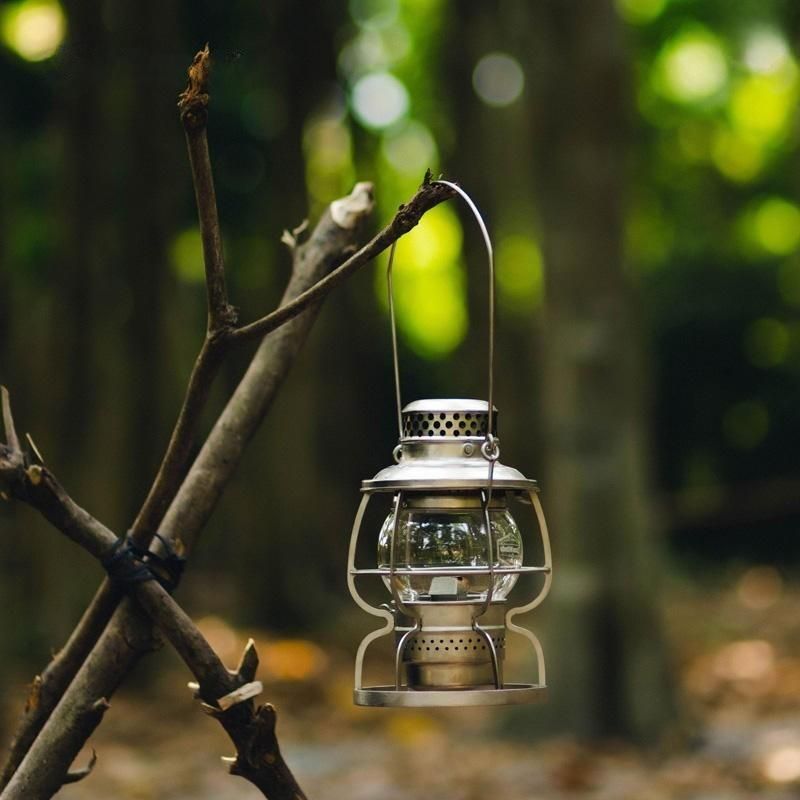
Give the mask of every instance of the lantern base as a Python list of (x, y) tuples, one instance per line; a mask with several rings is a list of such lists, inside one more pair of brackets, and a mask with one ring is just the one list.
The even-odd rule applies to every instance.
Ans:
[(534, 684), (517, 684), (511, 683), (500, 689), (494, 688), (455, 690), (419, 690), (403, 688), (397, 689), (393, 686), (382, 686), (368, 687), (354, 690), (354, 703), (359, 706), (378, 707), (445, 707), (514, 705), (538, 702), (546, 698), (547, 692), (546, 686)]

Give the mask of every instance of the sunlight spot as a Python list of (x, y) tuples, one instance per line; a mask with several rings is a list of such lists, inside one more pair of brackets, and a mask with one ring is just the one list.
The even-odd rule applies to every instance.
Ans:
[(761, 28), (750, 33), (745, 43), (744, 62), (751, 71), (758, 73), (774, 73), (792, 61), (786, 39), (773, 29)]
[(409, 105), (409, 96), (404, 84), (387, 71), (366, 75), (358, 80), (352, 90), (352, 106), (355, 116), (364, 126), (374, 129), (383, 129), (398, 121), (407, 113)]
[(774, 649), (769, 642), (762, 640), (746, 640), (731, 643), (723, 647), (717, 654), (714, 661), (714, 672), (718, 677), (726, 680), (745, 681), (764, 681), (773, 675), (775, 667), (775, 656)]
[(762, 148), (751, 138), (739, 134), (725, 128), (720, 128), (714, 138), (712, 152), (712, 160), (719, 171), (728, 179), (740, 183), (745, 183), (754, 179), (761, 171), (765, 162)]
[(764, 610), (774, 605), (780, 598), (783, 588), (783, 580), (775, 568), (767, 566), (756, 566), (746, 570), (738, 582), (736, 589), (737, 596), (741, 605), (754, 610)]
[(199, 228), (194, 227), (185, 230), (176, 235), (170, 246), (170, 258), (173, 268), (180, 279), (188, 283), (201, 283), (205, 281), (205, 274), (202, 251), (202, 241)]
[(482, 57), (475, 67), (473, 74), (473, 86), (477, 94), (486, 104), (496, 107), (508, 106), (520, 97), (524, 87), (524, 74), (521, 66), (517, 60), (508, 54), (497, 52)]
[(745, 450), (753, 449), (761, 443), (768, 433), (770, 422), (768, 410), (761, 401), (743, 401), (732, 406), (723, 414), (722, 427), (726, 439), (730, 445), (738, 449)]
[(800, 244), (800, 208), (794, 204), (780, 197), (771, 197), (765, 199), (755, 208), (752, 221), (753, 225), (753, 234), (758, 245), (766, 252), (773, 255), (788, 255), (797, 249)]
[(438, 158), (436, 144), (428, 128), (422, 123), (415, 120), (410, 120), (401, 126), (386, 132), (382, 144), (382, 152), (388, 163), (398, 172), (402, 174), (418, 175), (423, 173), (426, 168), (435, 166)]
[(707, 100), (725, 88), (728, 76), (728, 69), (724, 51), (719, 38), (706, 29), (699, 26), (691, 26), (683, 30), (665, 44), (658, 55), (655, 64), (655, 88), (669, 99), (682, 103), (693, 103)]
[(763, 774), (770, 780), (776, 783), (788, 783), (800, 779), (800, 745), (784, 745), (767, 754), (763, 759), (762, 768)]
[(744, 334), (744, 351), (749, 361), (757, 367), (768, 368), (776, 366), (784, 362), (789, 354), (790, 342), (790, 336), (788, 327), (778, 320), (770, 318), (763, 318), (757, 320), (749, 325)]
[(66, 20), (61, 5), (55, 0), (24, 0), (20, 2), (6, 5), (2, 10), (1, 25), (3, 42), (25, 60), (35, 62), (49, 58), (57, 51), (63, 40), (66, 32)]
[(634, 24), (646, 24), (656, 19), (663, 11), (667, 4), (667, 0), (616, 0), (616, 6), (622, 17), (627, 21)]
[(515, 234), (501, 238), (496, 249), (495, 258), (496, 277), (499, 303), (502, 308), (512, 313), (530, 314), (541, 305), (543, 298), (543, 266), (541, 252), (535, 240), (529, 236)]
[[(461, 259), (462, 230), (457, 217), (450, 207), (439, 205), (426, 214), (423, 222), (399, 241), (394, 266), (395, 304), (399, 329), (411, 348), (420, 356), (430, 359), (440, 359), (452, 352), (461, 342), (466, 334), (468, 322), (464, 268)], [(386, 291), (386, 261), (382, 260), (376, 274), (376, 291), (380, 300), (385, 303)]]
[(752, 136), (766, 143), (774, 141), (783, 136), (789, 128), (796, 104), (798, 93), (797, 80), (793, 70), (791, 75), (752, 75), (736, 83), (731, 95), (729, 111), (731, 122), (738, 131)]

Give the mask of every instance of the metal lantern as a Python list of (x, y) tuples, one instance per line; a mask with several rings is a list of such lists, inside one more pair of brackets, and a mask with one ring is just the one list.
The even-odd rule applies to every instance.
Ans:
[[(352, 530), (348, 561), (348, 585), (355, 601), (365, 612), (384, 619), (386, 625), (363, 638), (356, 655), (354, 700), (357, 705), (394, 707), (500, 705), (534, 702), (542, 696), (546, 687), (543, 651), (534, 633), (514, 623), (512, 618), (536, 608), (548, 594), (552, 578), (550, 544), (536, 482), (500, 462), (493, 394), (494, 283), (492, 249), (486, 228), (472, 200), (456, 185), (441, 180), (464, 198), (475, 216), (485, 239), (489, 263), (489, 360), (488, 401), (460, 399), (419, 400), (402, 408), (401, 400), (391, 273), (394, 254), (393, 246), (387, 270), (399, 433), (393, 464), (362, 484), (363, 497)], [(371, 497), (389, 493), (392, 507), (378, 534), (378, 568), (357, 569), (355, 559), (362, 522)], [(503, 672), (507, 630), (523, 635), (535, 649), (538, 671), (536, 683), (506, 683)], [(394, 682), (382, 686), (364, 687), (361, 681), (366, 650), (377, 638), (395, 633)], [(532, 504), (542, 542), (543, 564), (524, 566), (522, 537), (509, 507), (514, 499)], [(357, 592), (356, 577), (379, 576), (391, 594), (392, 601), (378, 608), (370, 604)], [(506, 601), (520, 574), (538, 573), (544, 578), (537, 595), (512, 609)]]

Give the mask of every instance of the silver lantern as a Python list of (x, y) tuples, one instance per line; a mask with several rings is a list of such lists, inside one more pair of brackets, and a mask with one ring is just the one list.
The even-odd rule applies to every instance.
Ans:
[[(464, 198), (478, 221), (486, 243), (490, 270), (489, 401), (458, 399), (420, 400), (401, 407), (391, 273), (394, 249), (390, 253), (388, 276), (399, 434), (394, 463), (362, 483), (363, 497), (353, 526), (348, 559), (348, 586), (355, 601), (365, 612), (384, 619), (384, 626), (363, 638), (356, 655), (354, 700), (357, 705), (394, 707), (501, 705), (533, 702), (543, 696), (546, 684), (543, 651), (535, 634), (512, 621), (516, 616), (532, 610), (542, 602), (549, 591), (552, 575), (549, 539), (536, 482), (498, 461), (497, 414), (492, 402), (494, 284), (491, 243), (482, 220), (471, 199), (456, 185), (442, 181)], [(362, 524), (370, 499), (379, 494), (391, 496), (391, 509), (378, 532), (378, 568), (359, 569), (354, 562)], [(534, 648), (538, 667), (536, 683), (506, 683), (503, 672), (507, 630), (523, 635)], [(377, 638), (394, 633), (394, 682), (366, 688), (361, 681), (366, 650)], [(543, 551), (542, 565), (524, 565), (522, 536), (509, 507), (515, 499), (533, 505)], [(358, 576), (379, 576), (391, 594), (392, 602), (377, 608), (367, 602), (355, 587)], [(509, 607), (508, 597), (520, 574), (538, 573), (543, 579), (538, 593), (520, 606)]]

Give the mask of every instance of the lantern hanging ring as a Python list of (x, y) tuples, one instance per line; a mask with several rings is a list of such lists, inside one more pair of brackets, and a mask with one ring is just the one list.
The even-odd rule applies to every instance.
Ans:
[[(482, 216), (473, 200), (458, 184), (439, 178), (431, 183), (445, 185), (456, 192), (465, 202), (475, 217), (483, 238), (487, 254), (488, 268), (488, 359), (487, 380), (488, 418), (486, 442), (482, 449), (482, 453), (487, 460), (496, 460), (499, 455), (499, 446), (492, 435), (494, 410), (493, 403), (494, 368), (495, 312), (495, 280), (493, 248), (489, 234)], [(397, 239), (391, 244), (387, 268), (387, 285), (391, 332), (398, 429), (399, 440), (403, 438), (402, 405), (396, 325), (393, 291), (393, 264), (397, 243)]]

